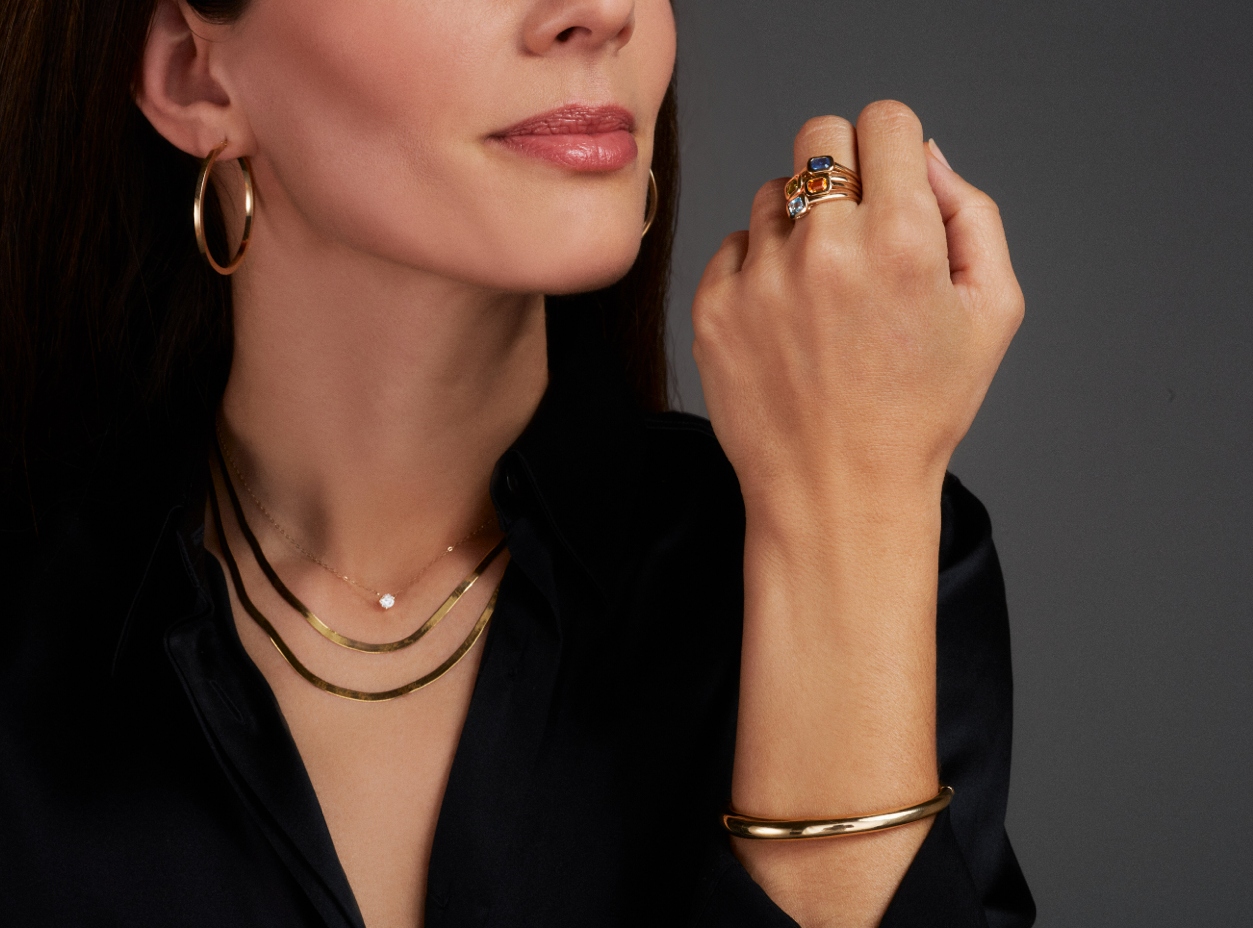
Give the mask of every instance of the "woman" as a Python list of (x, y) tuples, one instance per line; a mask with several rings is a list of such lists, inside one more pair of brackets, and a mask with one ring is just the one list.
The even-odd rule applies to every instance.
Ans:
[[(666, 411), (662, 312), (675, 203), (674, 22), (668, 0), (450, 0), (421, 4), (294, 0), (99, 0), (86, 6), (30, 0), (6, 4), (3, 54), (5, 365), (11, 442), (3, 707), (2, 907), (20, 924), (559, 925), (575, 924), (836, 925), (1029, 924), (1032, 906), (1002, 829), (1008, 770), (1008, 659), (1003, 593), (982, 507), (945, 471), (1019, 322), (1022, 305), (994, 204), (953, 172), (904, 105), (875, 103), (857, 119), (814, 118), (795, 139), (797, 181), (772, 180), (709, 265), (694, 305), (695, 347), (712, 423)], [(802, 819), (848, 835), (796, 838)]]

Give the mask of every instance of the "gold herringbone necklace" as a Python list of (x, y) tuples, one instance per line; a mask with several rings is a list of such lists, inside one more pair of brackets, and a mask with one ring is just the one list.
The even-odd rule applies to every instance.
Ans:
[(209, 499), (219, 542), (237, 597), (250, 617), (267, 635), (275, 647), (291, 667), (306, 681), (325, 692), (341, 698), (369, 702), (387, 701), (403, 696), (430, 685), (454, 668), (478, 641), (494, 613), (500, 589), (499, 583), (474, 625), (457, 649), (434, 670), (404, 685), (385, 691), (363, 691), (334, 684), (313, 673), (296, 656), (272, 624), (248, 596), (239, 569), (228, 544), (218, 503), (216, 486), (212, 486)]
[(442, 550), (394, 593), (381, 591), (340, 571), (300, 543), (277, 519), (259, 498), (244, 475), (223, 436), (220, 422), (217, 426), (217, 446), (230, 471), (243, 487), (252, 502), (284, 540), (305, 558), (319, 566), (337, 578), (371, 595), (384, 610), (390, 610), (396, 603), (398, 597), (408, 591), (437, 562), (462, 544), (478, 536), (493, 521), (491, 516), (458, 541)]
[(439, 624), (504, 549), (505, 541), (501, 541), (489, 551), (434, 612), (416, 631), (399, 640), (382, 643), (364, 642), (341, 634), (325, 623), (302, 602), (283, 582), (267, 559), (261, 546), (246, 519), (241, 502), (224, 464), (220, 447), (217, 462), (236, 522), (258, 566), (278, 594), (317, 632), (332, 643), (348, 649), (369, 653), (387, 653), (404, 649), (414, 644)]

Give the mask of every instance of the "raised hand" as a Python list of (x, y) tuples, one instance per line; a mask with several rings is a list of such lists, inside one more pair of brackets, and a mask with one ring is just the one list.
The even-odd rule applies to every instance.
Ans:
[[(733, 797), (737, 812), (770, 818), (826, 818), (886, 811), (929, 799), (939, 786), (935, 750), (935, 612), (942, 480), (951, 454), (969, 427), (1024, 311), (995, 203), (950, 170), (907, 106), (883, 101), (866, 108), (855, 127), (836, 116), (808, 121), (795, 140), (795, 170), (820, 154), (861, 172), (862, 199), (818, 202), (794, 222), (785, 211), (783, 179), (767, 183), (755, 197), (749, 231), (730, 235), (706, 270), (694, 304), (695, 353), (713, 426), (740, 479), (746, 505), (745, 622)], [(736, 841), (736, 852), (765, 890), (803, 925), (876, 925), (930, 826), (926, 821), (876, 835), (788, 843)]]
[(750, 501), (813, 492), (806, 487), (845, 480), (874, 484), (941, 479), (950, 456), (970, 425), (1023, 313), (1023, 299), (1013, 273), (998, 210), (990, 198), (960, 178), (924, 144), (918, 118), (903, 104), (881, 101), (864, 110), (856, 128), (837, 116), (810, 119), (795, 140), (795, 170), (799, 172), (811, 156), (826, 154), (862, 173), (863, 199), (820, 202), (794, 223), (784, 209), (783, 178), (763, 185), (754, 202), (749, 230), (729, 236), (705, 272), (693, 309), (696, 357), (712, 422)]

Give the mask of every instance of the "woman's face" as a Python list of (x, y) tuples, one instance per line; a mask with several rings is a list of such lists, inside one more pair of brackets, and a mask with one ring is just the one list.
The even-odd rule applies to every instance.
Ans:
[(669, 0), (253, 0), (241, 19), (220, 32), (213, 28), (224, 87), (253, 131), (253, 163), (260, 199), (256, 245), (267, 231), (276, 236), (304, 234), (481, 286), (505, 291), (561, 293), (597, 288), (619, 278), (631, 265), (639, 247), (656, 118), (671, 76), (676, 34)]

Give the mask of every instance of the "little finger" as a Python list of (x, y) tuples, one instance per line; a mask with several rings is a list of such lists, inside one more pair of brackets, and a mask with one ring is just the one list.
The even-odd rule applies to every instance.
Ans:
[(763, 258), (777, 253), (792, 231), (792, 223), (784, 207), (784, 189), (787, 178), (776, 178), (764, 184), (755, 195), (751, 211), (748, 235), (748, 248), (743, 265), (750, 265)]
[(707, 264), (698, 287), (698, 293), (713, 289), (739, 272), (744, 262), (749, 246), (749, 233), (745, 230), (740, 230), (727, 235), (718, 250)]

